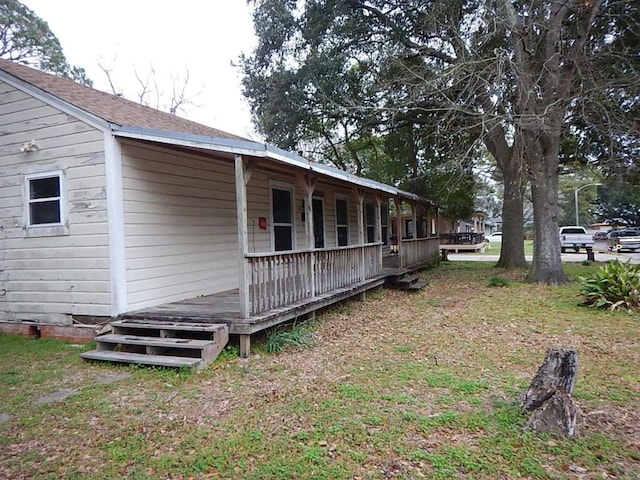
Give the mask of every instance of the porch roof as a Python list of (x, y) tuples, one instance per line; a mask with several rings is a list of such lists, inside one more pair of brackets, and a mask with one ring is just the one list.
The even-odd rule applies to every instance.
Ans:
[(231, 155), (240, 155), (245, 157), (266, 159), (278, 163), (287, 165), (323, 176), (357, 185), (361, 187), (386, 193), (390, 196), (403, 198), (417, 202), (436, 206), (433, 202), (417, 195), (386, 184), (358, 176), (331, 166), (311, 161), (302, 156), (265, 143), (261, 143), (249, 140), (214, 137), (151, 129), (122, 125), (110, 124), (113, 135), (120, 137), (148, 141), (156, 143), (193, 148)]

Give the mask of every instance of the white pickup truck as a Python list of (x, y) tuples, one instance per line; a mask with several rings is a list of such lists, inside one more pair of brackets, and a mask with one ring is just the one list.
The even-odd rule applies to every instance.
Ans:
[(580, 248), (586, 249), (589, 248), (593, 248), (594, 242), (592, 235), (588, 234), (585, 228), (580, 226), (564, 226), (559, 228), (559, 234), (561, 246), (561, 252), (563, 253), (570, 248), (579, 253)]
[(627, 229), (611, 231), (608, 235), (607, 248), (611, 251), (615, 251), (619, 252), (623, 250), (628, 250), (634, 252), (640, 249), (640, 231), (636, 228), (629, 228)]

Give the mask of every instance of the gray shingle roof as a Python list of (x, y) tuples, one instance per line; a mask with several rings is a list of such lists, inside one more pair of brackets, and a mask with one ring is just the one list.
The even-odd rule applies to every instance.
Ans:
[(0, 69), (16, 78), (32, 85), (43, 91), (52, 95), (59, 99), (108, 122), (122, 126), (130, 126), (158, 130), (231, 139), (244, 139), (238, 136), (152, 108), (140, 104), (120, 97), (85, 86), (64, 78), (37, 70), (5, 59), (0, 59)]

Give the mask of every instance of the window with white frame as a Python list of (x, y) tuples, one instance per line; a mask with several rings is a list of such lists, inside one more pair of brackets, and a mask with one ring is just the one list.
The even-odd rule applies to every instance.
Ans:
[(273, 242), (273, 247), (275, 251), (293, 250), (293, 192), (291, 188), (276, 186), (272, 186), (271, 191), (272, 222)]
[(349, 226), (348, 203), (347, 198), (336, 198), (335, 202), (336, 216), (336, 222), (337, 244), (339, 246), (347, 246), (349, 243)]
[(61, 225), (64, 223), (63, 212), (63, 195), (62, 172), (58, 171), (25, 176), (25, 194), (27, 210), (26, 213), (26, 223), (27, 227), (41, 226), (50, 226)]

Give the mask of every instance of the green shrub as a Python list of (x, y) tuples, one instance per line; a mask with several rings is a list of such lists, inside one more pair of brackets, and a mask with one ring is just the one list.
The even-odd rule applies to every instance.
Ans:
[(633, 265), (629, 262), (623, 263), (616, 260), (605, 265), (599, 269), (590, 276), (578, 278), (581, 283), (580, 293), (584, 298), (584, 304), (594, 308), (607, 309), (614, 311), (620, 309), (640, 311), (640, 265)]
[(290, 325), (280, 325), (270, 329), (266, 333), (267, 352), (272, 353), (279, 353), (286, 347), (290, 346), (300, 348), (309, 348), (314, 345), (313, 338), (313, 333), (311, 325), (308, 322), (294, 323)]
[(490, 287), (498, 287), (509, 286), (512, 282), (508, 279), (503, 277), (497, 276), (492, 276), (488, 281), (487, 285)]

